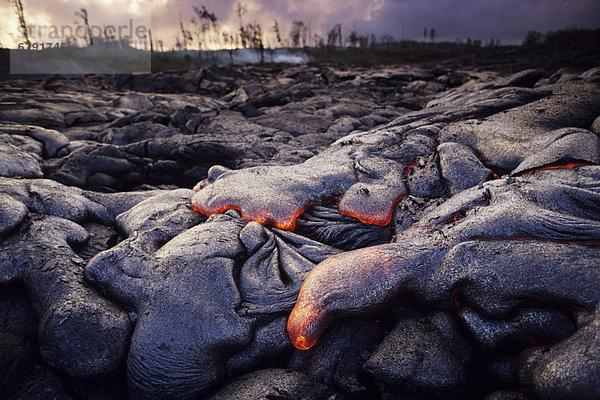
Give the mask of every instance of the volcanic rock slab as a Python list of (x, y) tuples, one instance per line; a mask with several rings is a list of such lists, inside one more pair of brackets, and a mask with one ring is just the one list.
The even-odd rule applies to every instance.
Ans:
[(0, 396), (26, 398), (44, 387), (57, 398), (398, 398), (597, 398), (599, 373), (600, 241), (599, 71), (546, 71), (531, 69), (511, 75), (459, 68), (307, 66), (209, 67), (205, 70), (148, 75), (2, 82), (0, 143), (0, 265)]

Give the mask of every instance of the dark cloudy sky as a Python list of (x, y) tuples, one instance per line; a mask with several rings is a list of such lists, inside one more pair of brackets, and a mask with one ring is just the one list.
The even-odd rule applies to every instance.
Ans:
[[(275, 40), (272, 28), (274, 19), (279, 22), (283, 34), (287, 36), (292, 21), (300, 20), (310, 27), (312, 33), (325, 37), (328, 30), (336, 23), (342, 23), (344, 37), (354, 28), (361, 34), (391, 34), (397, 39), (422, 40), (424, 27), (435, 29), (439, 40), (482, 39), (499, 38), (504, 43), (519, 43), (530, 29), (543, 32), (571, 27), (586, 28), (600, 28), (600, 0), (358, 0), (241, 0), (248, 12), (243, 16), (244, 23), (255, 22), (261, 24), (268, 43), (274, 46)], [(29, 23), (48, 25), (75, 24), (74, 11), (84, 7), (89, 10), (91, 23), (102, 26), (121, 24), (133, 18), (136, 24), (147, 24), (151, 13), (154, 39), (162, 39), (167, 47), (173, 46), (177, 34), (180, 16), (187, 29), (194, 29), (190, 21), (193, 15), (192, 6), (204, 6), (218, 17), (220, 30), (226, 30), (233, 33), (239, 26), (239, 20), (234, 11), (236, 0), (89, 0), (79, 1), (57, 0), (22, 0)], [(14, 13), (7, 1), (0, 0), (0, 39), (4, 45), (14, 46), (15, 35), (18, 31)]]

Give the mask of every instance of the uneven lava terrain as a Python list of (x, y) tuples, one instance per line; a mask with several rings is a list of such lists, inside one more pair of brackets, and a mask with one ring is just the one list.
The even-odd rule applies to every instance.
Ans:
[(22, 399), (600, 399), (600, 68), (554, 71), (531, 69), (512, 74), (441, 64), (435, 67), (417, 66), (366, 68), (333, 65), (212, 67), (207, 69), (132, 76), (0, 81), (0, 398)]

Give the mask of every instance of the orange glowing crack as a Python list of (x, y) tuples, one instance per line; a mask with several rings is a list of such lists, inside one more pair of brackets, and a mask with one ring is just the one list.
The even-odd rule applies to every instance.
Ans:
[(518, 176), (527, 175), (536, 173), (540, 171), (554, 169), (565, 169), (578, 167), (585, 166), (596, 165), (590, 162), (572, 162), (570, 163), (558, 164), (554, 164), (545, 166), (538, 168), (521, 172), (515, 175)]
[(452, 120), (447, 120), (433, 123), (433, 125), (444, 124), (457, 122), (466, 120), (474, 118), (478, 116), (477, 114), (472, 114), (465, 116), (456, 118)]
[[(318, 204), (311, 202), (309, 204), (296, 210), (290, 217), (280, 221), (276, 220), (268, 210), (261, 210), (256, 213), (243, 213), (239, 205), (229, 204), (225, 204), (208, 211), (198, 204), (193, 204), (192, 209), (209, 217), (212, 215), (222, 213), (229, 209), (240, 211), (242, 218), (249, 222), (254, 221), (263, 225), (267, 224), (272, 225), (280, 229), (294, 231), (297, 218), (313, 205)], [(340, 214), (357, 219), (363, 223), (380, 226), (386, 226), (392, 221), (393, 215), (393, 210), (398, 201), (407, 196), (401, 196), (393, 202), (392, 206), (385, 213), (379, 212), (375, 212), (369, 215), (364, 215), (346, 210), (339, 210)], [(338, 199), (334, 197), (333, 201), (324, 201), (323, 205), (336, 204)]]
[(473, 118), (477, 115), (474, 114), (473, 114), (466, 116), (457, 118), (451, 121), (452, 122), (456, 122), (465, 120)]
[(388, 259), (383, 262), (376, 264), (373, 266), (365, 270), (365, 274), (362, 277), (363, 281), (368, 279), (368, 274), (373, 271), (380, 270), (382, 270), (383, 274), (386, 275), (390, 275), (391, 273), (391, 269), (388, 265), (392, 260), (393, 259)]
[(591, 245), (596, 246), (600, 245), (600, 240), (568, 240), (552, 239), (533, 237), (515, 237), (511, 238), (474, 238), (470, 240), (477, 241), (541, 241), (553, 243), (564, 244), (576, 244)]
[(239, 206), (226, 204), (216, 208), (209, 212), (199, 205), (197, 204), (192, 204), (192, 209), (209, 217), (213, 215), (222, 213), (230, 209), (238, 211), (243, 219), (249, 222), (257, 222), (263, 225), (272, 225), (280, 229), (293, 231), (295, 228), (297, 218), (313, 205), (316, 204), (311, 202), (307, 206), (297, 209), (291, 217), (281, 221), (278, 221), (270, 215), (272, 214), (265, 210), (261, 210), (257, 213), (251, 214), (244, 214)]
[(456, 213), (446, 220), (438, 223), (435, 224), (437, 225), (441, 225), (457, 221), (465, 216), (464, 213), (458, 212)]
[(418, 157), (413, 163), (407, 166), (406, 165), (406, 169), (403, 175), (404, 180), (412, 170), (415, 165), (419, 162), (419, 161)]

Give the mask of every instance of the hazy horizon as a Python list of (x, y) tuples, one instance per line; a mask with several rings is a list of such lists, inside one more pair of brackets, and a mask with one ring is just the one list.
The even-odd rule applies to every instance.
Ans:
[[(596, 0), (507, 0), (503, 1), (481, 0), (372, 0), (357, 2), (338, 0), (305, 0), (301, 2), (276, 0), (240, 0), (245, 10), (242, 14), (242, 24), (254, 23), (261, 24), (265, 47), (276, 47), (286, 44), (293, 21), (303, 21), (309, 44), (314, 44), (317, 35), (327, 43), (327, 32), (336, 24), (341, 24), (344, 40), (354, 30), (360, 35), (375, 35), (378, 40), (384, 35), (392, 35), (394, 39), (424, 40), (424, 30), (435, 29), (435, 41), (449, 41), (479, 39), (485, 42), (491, 39), (499, 39), (505, 44), (519, 44), (529, 30), (544, 32), (569, 28), (600, 28), (600, 2)], [(161, 40), (165, 51), (175, 47), (176, 37), (182, 42), (180, 20), (193, 37), (190, 49), (197, 49), (201, 31), (193, 7), (205, 6), (207, 11), (216, 17), (217, 34), (213, 34), (210, 46), (224, 46), (223, 32), (233, 35), (239, 32), (240, 19), (235, 10), (238, 2), (233, 0), (209, 0), (201, 1), (179, 0), (94, 0), (66, 2), (62, 0), (22, 0), (27, 22), (33, 34), (31, 41), (61, 42), (60, 36), (48, 37), (53, 25), (64, 32), (75, 31), (83, 22), (74, 13), (82, 8), (88, 9), (90, 24), (98, 27), (98, 31), (107, 27), (121, 28), (124, 36), (134, 30), (133, 38), (142, 38), (146, 29), (151, 27), (154, 44)], [(18, 38), (19, 27), (14, 8), (7, 0), (0, 4), (0, 42), (6, 47), (14, 47), (23, 40)], [(278, 42), (273, 28), (274, 21), (278, 21), (282, 42)], [(134, 40), (138, 47), (143, 46), (144, 39)], [(198, 24), (192, 23), (192, 17)]]

